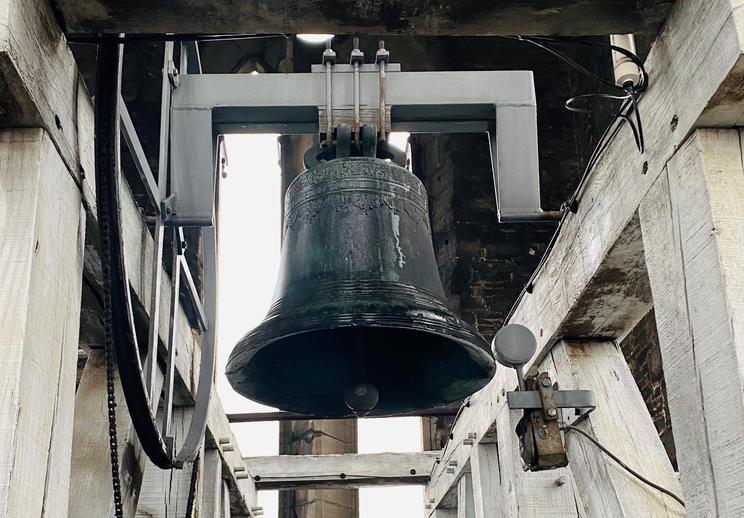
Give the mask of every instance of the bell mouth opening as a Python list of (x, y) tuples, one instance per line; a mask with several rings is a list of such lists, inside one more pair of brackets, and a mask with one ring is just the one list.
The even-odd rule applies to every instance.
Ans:
[(361, 383), (370, 384), (379, 392), (379, 400), (374, 408), (363, 415), (395, 415), (438, 407), (461, 400), (486, 385), (495, 372), (495, 364), (488, 353), (476, 345), (427, 331), (386, 327), (348, 327), (308, 331), (280, 338), (257, 349), (244, 349), (240, 343), (229, 360), (227, 371), (228, 379), (236, 391), (249, 398), (281, 409), (316, 415), (343, 416), (353, 414), (345, 401), (345, 392)]

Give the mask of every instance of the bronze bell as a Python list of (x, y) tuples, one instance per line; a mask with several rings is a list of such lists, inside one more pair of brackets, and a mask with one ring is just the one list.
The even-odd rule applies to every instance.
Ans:
[(241, 340), (232, 351), (225, 373), (234, 389), (245, 397), (282, 409), (317, 415), (393, 415), (431, 408), (458, 401), (483, 387), (496, 371), (489, 345), (484, 338), (447, 308), (432, 246), (426, 191), (421, 182), (406, 169), (378, 158), (348, 157), (322, 162), (297, 177), (287, 190), (281, 266), (273, 303), (265, 320)]

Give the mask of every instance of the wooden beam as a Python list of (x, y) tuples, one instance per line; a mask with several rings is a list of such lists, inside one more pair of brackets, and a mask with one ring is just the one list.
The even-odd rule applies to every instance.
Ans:
[(471, 473), (465, 473), (460, 479), (457, 486), (457, 518), (476, 518), (473, 490), (473, 482)]
[(258, 489), (268, 489), (325, 488), (332, 487), (347, 488), (374, 485), (409, 484), (425, 484), (439, 452), (424, 452), (420, 453), (343, 454), (333, 455), (287, 455), (245, 458), (245, 464)]
[[(497, 495), (493, 495), (489, 505), (499, 505), (496, 516), (513, 517), (538, 517), (549, 516), (562, 517), (577, 516), (576, 494), (570, 469), (566, 468), (539, 472), (523, 472), (517, 436), (514, 431), (523, 412), (508, 409), (505, 393), (516, 388), (516, 377), (511, 370), (500, 368), (489, 386), (471, 397), (469, 406), (464, 408), (452, 431), (453, 438), (449, 442), (440, 461), (436, 466), (426, 489), (427, 501), (431, 506), (430, 512), (448, 507), (448, 496), (465, 472), (472, 471), (474, 464), (479, 463), (474, 472), (478, 473), (480, 487), (487, 485), (494, 489), (495, 479), (499, 481)], [(491, 450), (492, 458), (497, 457), (498, 472), (483, 473), (479, 452), (472, 456), (480, 442), (485, 440), (485, 445), (497, 441), (497, 453)]]
[(204, 448), (203, 468), (201, 472), (203, 491), (201, 495), (201, 504), (199, 516), (205, 518), (222, 518), (223, 481), (222, 476), (222, 460), (218, 449), (214, 448)]
[(436, 6), (424, 1), (408, 0), (397, 2), (386, 0), (372, 4), (346, 4), (340, 6), (326, 0), (315, 0), (302, 3), (272, 2), (265, 3), (249, 2), (236, 4), (223, 0), (213, 0), (208, 6), (178, 0), (157, 10), (153, 5), (128, 4), (120, 0), (59, 0), (59, 5), (67, 27), (71, 32), (182, 33), (287, 33), (376, 34), (397, 33), (429, 35), (556, 34), (601, 34), (639, 32), (652, 32), (660, 25), (671, 3), (650, 0), (632, 1), (586, 0), (559, 0), (552, 2), (550, 6), (516, 2), (483, 2), (463, 4), (452, 0)]
[(658, 331), (681, 478), (690, 516), (733, 516), (744, 512), (744, 499), (738, 482), (744, 478), (744, 446), (731, 439), (730, 431), (744, 428), (744, 314), (744, 261), (742, 254), (744, 239), (744, 174), (741, 130), (698, 130), (679, 149), (642, 203), (640, 210), (646, 256), (654, 301)]
[[(107, 440), (109, 423), (106, 390), (106, 372), (105, 353), (100, 349), (93, 349), (89, 353), (75, 397), (75, 409), (68, 516), (85, 516), (89, 518), (107, 518), (113, 515), (114, 505), (111, 483), (110, 445)], [(146, 460), (134, 435), (119, 377), (116, 371), (115, 395), (117, 407), (117, 426), (119, 473), (122, 490), (124, 516), (131, 517), (135, 514)], [(163, 372), (157, 369), (156, 388), (163, 387)]]
[[(649, 480), (678, 495), (682, 494), (677, 476), (672, 467), (641, 394), (622, 353), (612, 341), (588, 341), (574, 342), (560, 341), (544, 361), (543, 370), (553, 371), (553, 378), (563, 390), (593, 390), (597, 409), (577, 424), (578, 428), (593, 436), (626, 464)], [(635, 517), (639, 516), (672, 517), (685, 516), (685, 508), (668, 496), (648, 486), (628, 473), (577, 432), (567, 431), (565, 440), (570, 466), (582, 503), (585, 516)]]
[(0, 130), (0, 218), (3, 228), (0, 234), (0, 354), (0, 516), (64, 516), (67, 511), (73, 412), (76, 376), (85, 221), (80, 194), (53, 142), (43, 129), (33, 128)]
[[(589, 176), (576, 213), (568, 216), (552, 251), (534, 281), (532, 293), (523, 297), (509, 322), (528, 326), (538, 338), (539, 351), (533, 361), (538, 362), (560, 338), (583, 336), (621, 337), (635, 325), (648, 307), (648, 295), (640, 295), (641, 311), (634, 311), (636, 302), (618, 306), (618, 295), (628, 293), (634, 284), (643, 285), (643, 269), (637, 235), (637, 208), (676, 150), (698, 124), (715, 125), (744, 124), (744, 110), (735, 107), (723, 117), (717, 108), (724, 99), (737, 99), (737, 94), (729, 85), (738, 78), (744, 62), (744, 40), (740, 36), (744, 21), (744, 10), (735, 8), (731, 0), (712, 0), (708, 2), (676, 2), (648, 56), (646, 66), (651, 78), (651, 85), (640, 103), (640, 110), (645, 116), (646, 152), (643, 156), (636, 151), (632, 133), (627, 126), (619, 133)], [(588, 327), (580, 316), (591, 307), (602, 313)], [(621, 316), (612, 316), (618, 307), (624, 312)], [(635, 235), (625, 246), (622, 242)]]
[(492, 441), (482, 440), (473, 447), (470, 456), (470, 462), (474, 501), (474, 518), (486, 518), (497, 516), (501, 508), (501, 488), (498, 444), (494, 436)]
[[(92, 193), (90, 182), (83, 182), (84, 177), (94, 177), (92, 162), (84, 163), (90, 159), (88, 145), (92, 143), (92, 120), (81, 119), (79, 101), (90, 103), (89, 97), (70, 50), (59, 27), (50, 3), (42, 0), (0, 0), (0, 93), (0, 127), (41, 127), (47, 130), (70, 173), (81, 187)], [(87, 137), (79, 137), (79, 133), (87, 133)]]

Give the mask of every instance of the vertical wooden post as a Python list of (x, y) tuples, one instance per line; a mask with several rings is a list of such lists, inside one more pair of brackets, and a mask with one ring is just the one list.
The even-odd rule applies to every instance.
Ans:
[[(575, 426), (593, 436), (626, 464), (651, 481), (681, 496), (681, 491), (678, 481), (643, 399), (621, 351), (614, 343), (605, 341), (586, 341), (576, 342), (560, 341), (544, 362), (548, 370), (554, 370), (555, 379), (562, 390), (593, 390), (597, 409)], [(571, 470), (587, 516), (637, 517), (642, 516), (685, 516), (684, 508), (670, 497), (645, 484), (619, 466), (587, 439), (578, 433), (568, 430), (564, 436)]]
[(83, 258), (85, 220), (79, 191), (50, 138), (43, 129), (0, 130), (0, 312), (0, 471), (0, 516), (66, 516), (70, 468)]
[(209, 448), (204, 450), (202, 477), (203, 491), (201, 501), (201, 507), (200, 518), (221, 518), (221, 512), (223, 493), (222, 466), (222, 461), (218, 449), (214, 448)]
[(744, 425), (744, 208), (744, 169), (742, 165), (741, 130), (706, 130), (694, 132), (667, 164), (666, 174), (661, 175), (642, 202), (640, 212), (646, 261), (651, 285), (678, 460), (688, 511), (691, 516), (735, 516), (744, 513), (744, 495), (740, 487), (744, 476), (744, 444), (735, 438)]
[(222, 496), (221, 509), (222, 509), (220, 517), (223, 518), (231, 518), (230, 492), (228, 483), (225, 481), (223, 481), (222, 486)]
[[(108, 440), (108, 421), (106, 387), (106, 367), (104, 351), (92, 350), (86, 363), (75, 397), (75, 420), (72, 453), (72, 467), (68, 516), (84, 516), (88, 518), (107, 518), (113, 514), (113, 499), (111, 481), (110, 446)], [(134, 433), (117, 371), (115, 371), (115, 384), (117, 408), (117, 433), (119, 444), (119, 461), (124, 513), (126, 517), (134, 516), (139, 498), (145, 459)], [(157, 368), (156, 389), (160, 390), (163, 383), (163, 372)]]
[(473, 491), (473, 486), (471, 473), (468, 472), (463, 475), (458, 482), (457, 489), (457, 518), (475, 518), (475, 511)]
[[(162, 470), (147, 460), (141, 486), (141, 490), (138, 502), (136, 516), (144, 518), (169, 518), (173, 516), (184, 516), (186, 511), (193, 464), (187, 464), (181, 469)], [(172, 413), (171, 431), (176, 440), (176, 447), (180, 446), (178, 440), (186, 435), (194, 407), (174, 407)]]
[(470, 456), (475, 518), (486, 518), (498, 516), (501, 504), (501, 494), (498, 451), (498, 444), (483, 438), (480, 443), (474, 446)]

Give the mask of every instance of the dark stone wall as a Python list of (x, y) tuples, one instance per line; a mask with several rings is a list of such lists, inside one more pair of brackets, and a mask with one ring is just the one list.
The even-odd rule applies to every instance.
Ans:
[(652, 309), (619, 344), (639, 388), (655, 426), (673, 466), (677, 469), (676, 453), (671, 421), (669, 412), (667, 394), (654, 311)]

